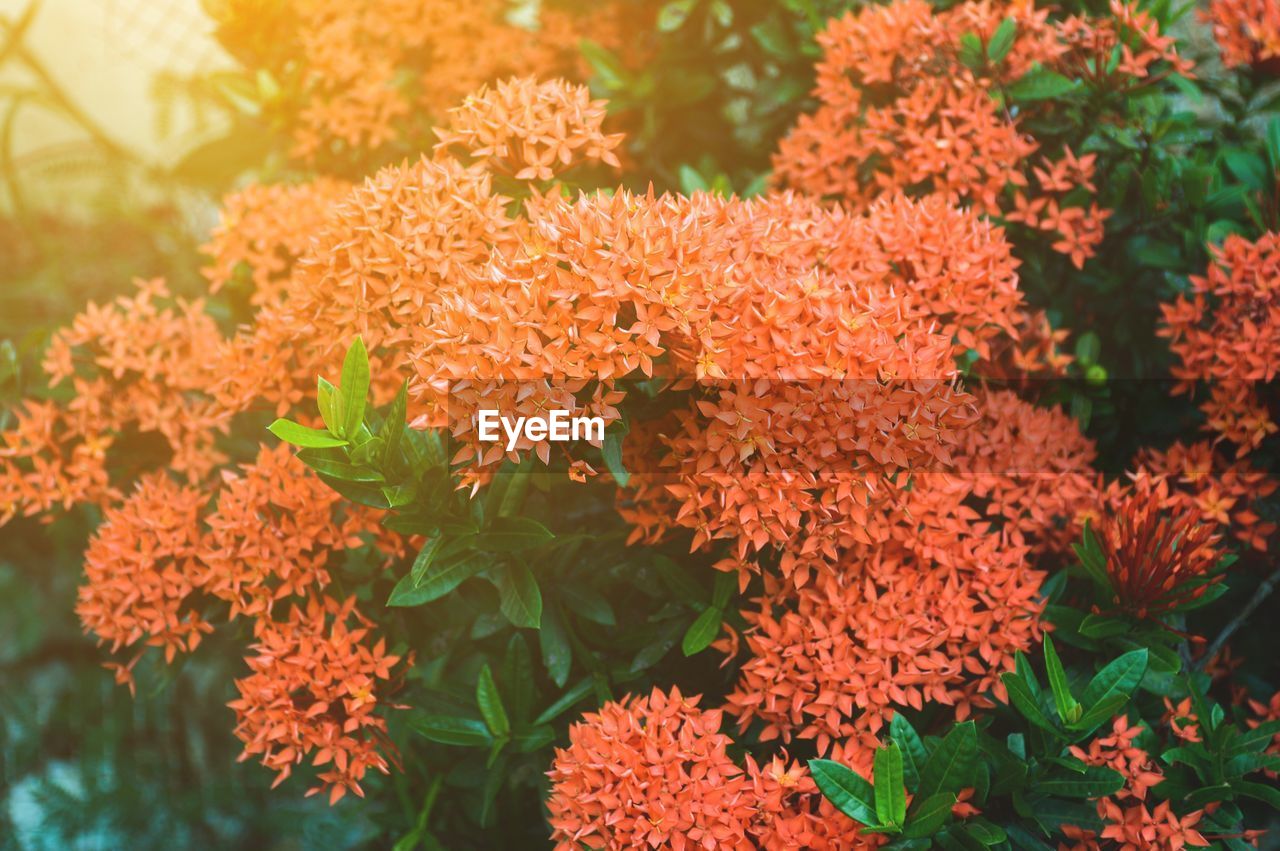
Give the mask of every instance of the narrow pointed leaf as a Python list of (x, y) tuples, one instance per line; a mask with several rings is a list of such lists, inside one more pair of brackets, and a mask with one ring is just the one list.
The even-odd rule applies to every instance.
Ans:
[(710, 645), (719, 633), (723, 617), (723, 611), (713, 606), (705, 609), (690, 625), (683, 636), (682, 645), (682, 650), (685, 656), (691, 656), (701, 651)]
[(307, 427), (286, 419), (277, 419), (267, 428), (273, 435), (289, 444), (305, 448), (319, 449), (341, 447), (349, 445), (347, 440), (333, 436), (326, 431)]
[(555, 536), (546, 527), (534, 520), (523, 517), (497, 517), (488, 527), (477, 535), (476, 544), (477, 548), (493, 552), (516, 552), (539, 546), (553, 540)]
[(905, 822), (906, 809), (905, 788), (902, 753), (897, 743), (891, 740), (888, 746), (878, 749), (875, 754), (873, 776), (876, 813), (881, 825), (890, 826), (900, 826)]
[(510, 732), (510, 723), (497, 686), (489, 666), (485, 664), (481, 669), (477, 682), (476, 693), (476, 699), (483, 718), (491, 733), (498, 737), (508, 736)]
[(896, 713), (890, 723), (890, 735), (898, 744), (902, 750), (905, 783), (909, 791), (916, 792), (920, 781), (920, 771), (927, 759), (927, 752), (923, 742), (914, 728), (901, 713)]
[(347, 352), (344, 361), (338, 395), (335, 401), (335, 415), (341, 425), (341, 434), (349, 438), (355, 436), (359, 430), (363, 420), (370, 383), (370, 371), (367, 351), (361, 337), (357, 336)]
[(543, 605), (540, 590), (537, 582), (529, 568), (521, 564), (517, 564), (510, 567), (500, 575), (497, 583), (500, 595), (500, 610), (511, 623), (519, 627), (537, 628), (541, 625)]
[(1071, 694), (1066, 674), (1050, 637), (1047, 634), (1044, 638), (1044, 653), (1048, 677), (1056, 709), (1061, 720), (1065, 723), (1075, 722), (1079, 717), (1079, 705)]

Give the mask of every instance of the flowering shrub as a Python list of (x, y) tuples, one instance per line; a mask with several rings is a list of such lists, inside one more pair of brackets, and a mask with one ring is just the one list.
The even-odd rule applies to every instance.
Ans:
[[(716, 848), (1242, 848), (1277, 810), (1273, 678), (1240, 629), (1278, 582), (1257, 572), (1275, 538), (1275, 232), (1261, 227), (1280, 154), (1280, 132), (1213, 151), (1212, 173), (1172, 164), (1178, 139), (1140, 136), (1190, 70), (1167, 8), (1115, 3), (1105, 12), (969, 1), (943, 9), (907, 0), (833, 17), (817, 38), (816, 105), (777, 145), (772, 192), (735, 195), (677, 167), (688, 192), (660, 191), (639, 164), (657, 155), (651, 125), (629, 139), (581, 77), (608, 91), (701, 30), (713, 42), (745, 21), (775, 68), (800, 27), (790, 18), (712, 3), (610, 4), (591, 11), (547, 4), (533, 30), (486, 3), (470, 13), (423, 1), (362, 5), (310, 2), (214, 3), (224, 38), (238, 46), (304, 180), (247, 185), (228, 195), (207, 247), (206, 294), (187, 300), (153, 280), (57, 330), (0, 443), (0, 523), (76, 510), (101, 514), (87, 544), (76, 612), (118, 681), (145, 695), (154, 671), (233, 644), (244, 666), (224, 682), (242, 757), (267, 767), (279, 792), (375, 798), (378, 839), (401, 847)], [(1201, 408), (1164, 399), (1179, 415), (1137, 431), (1138, 449), (1090, 421), (1119, 390), (1102, 363), (1094, 302), (1065, 313), (1053, 289), (1106, 293), (1112, 253), (1185, 224), (1192, 188), (1143, 234), (1129, 233), (1142, 212), (1116, 183), (1150, 157), (1152, 181), (1179, 172), (1202, 198), (1228, 173), (1272, 169), (1217, 203), (1242, 209), (1185, 231), (1196, 252), (1214, 257), (1176, 296), (1135, 286), (1152, 338), (1165, 337), (1179, 395), (1209, 390)], [(599, 419), (603, 433), (577, 442), (484, 438), (479, 413), (532, 417), (554, 409)], [(657, 31), (631, 45), (622, 21), (644, 21)], [(1193, 161), (1212, 144), (1186, 141)]]
[(1229, 0), (1214, 0), (1203, 16), (1212, 26), (1213, 34), (1221, 49), (1224, 63), (1235, 66), (1248, 64), (1274, 69), (1274, 59), (1280, 57), (1280, 9), (1270, 2), (1233, 2)]
[[(1039, 140), (1021, 128), (1036, 121), (1037, 110), (1052, 109), (1053, 99), (1086, 92), (1105, 98), (1146, 83), (1165, 64), (1174, 72), (1190, 69), (1148, 14), (1116, 1), (1110, 17), (1097, 19), (1075, 16), (1052, 22), (1029, 4), (963, 3), (938, 13), (927, 3), (907, 0), (838, 19), (818, 38), (825, 52), (818, 66), (815, 94), (822, 106), (811, 116), (805, 116), (781, 146), (775, 163), (780, 181), (812, 193), (862, 204), (886, 191), (911, 190), (936, 193), (1047, 234), (1055, 250), (1068, 255), (1077, 268), (1095, 253), (1108, 212), (1093, 202), (1096, 153), (1078, 156), (1060, 139)], [(1110, 58), (1105, 68), (1099, 66), (1100, 57)]]

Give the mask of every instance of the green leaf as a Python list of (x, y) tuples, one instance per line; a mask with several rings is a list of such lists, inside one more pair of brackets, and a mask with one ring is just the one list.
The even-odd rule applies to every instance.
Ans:
[(1233, 175), (1242, 183), (1254, 190), (1265, 190), (1268, 181), (1267, 166), (1261, 157), (1252, 152), (1239, 149), (1229, 149), (1222, 152), (1222, 158), (1229, 172)]
[(380, 490), (391, 508), (401, 508), (413, 504), (418, 494), (416, 482), (411, 484), (389, 486), (385, 484)]
[(511, 477), (497, 509), (497, 517), (502, 518), (511, 517), (519, 513), (523, 507), (533, 476), (528, 456), (526, 457), (518, 468), (511, 473)]
[(1043, 777), (1036, 781), (1034, 791), (1038, 794), (1071, 798), (1096, 798), (1112, 794), (1122, 788), (1125, 781), (1123, 775), (1112, 769), (1101, 766), (1087, 766), (1083, 772)]
[(961, 63), (971, 69), (978, 70), (984, 63), (984, 53), (981, 41), (977, 34), (972, 32), (966, 32), (960, 36), (958, 57)]
[[(700, 191), (706, 191), (710, 188), (707, 182), (693, 166), (686, 164), (681, 164), (678, 171), (680, 190), (684, 195), (690, 195)], [(609, 443), (609, 434), (606, 434), (605, 449), (605, 462), (612, 473), (613, 467), (610, 462)], [(620, 467), (621, 464), (620, 439), (616, 443), (617, 460)], [(620, 486), (625, 487), (625, 482), (619, 481)]]
[(1238, 780), (1232, 783), (1232, 788), (1240, 794), (1254, 798), (1265, 803), (1274, 810), (1280, 810), (1280, 790), (1273, 786), (1249, 781)]
[(697, 583), (690, 578), (686, 570), (664, 555), (657, 555), (654, 559), (654, 566), (664, 583), (677, 599), (697, 606), (703, 604), (705, 592)]
[(1257, 727), (1242, 732), (1232, 743), (1232, 753), (1238, 753), (1258, 752), (1266, 748), (1275, 736), (1280, 733), (1280, 720), (1264, 722)]
[(616, 55), (598, 43), (585, 38), (579, 44), (579, 50), (590, 65), (604, 88), (612, 92), (620, 90), (627, 83), (628, 74)]
[(1148, 666), (1149, 654), (1145, 647), (1125, 653), (1102, 668), (1093, 678), (1086, 687), (1081, 698), (1083, 704), (1091, 709), (1106, 698), (1116, 694), (1131, 696), (1144, 676)]
[(328, 381), (322, 377), (317, 377), (317, 405), (325, 426), (330, 433), (337, 434), (340, 428), (340, 424), (335, 411), (336, 388)]
[(1078, 84), (1060, 74), (1037, 65), (1008, 87), (1006, 91), (1012, 100), (1020, 102), (1029, 102), (1056, 98), (1073, 92)]
[(1121, 618), (1100, 614), (1092, 613), (1082, 618), (1077, 631), (1084, 637), (1099, 639), (1111, 638), (1127, 633), (1131, 628), (1130, 624)]
[(533, 574), (527, 566), (520, 564), (510, 566), (503, 572), (498, 575), (497, 585), (500, 595), (500, 610), (513, 625), (520, 627), (538, 628), (541, 624), (543, 604), (538, 584)]
[(993, 64), (999, 64), (1008, 54), (1013, 44), (1016, 34), (1017, 27), (1015, 18), (1009, 17), (1003, 20), (993, 34), (987, 46), (987, 56)]
[(418, 573), (422, 552), (410, 573), (398, 583), (388, 602), (389, 606), (414, 606), (439, 599), (452, 591), (465, 581), (490, 566), (492, 562), (478, 554), (457, 555), (432, 561)]
[(348, 441), (334, 436), (325, 431), (304, 426), (286, 419), (277, 419), (267, 428), (273, 435), (289, 444), (305, 448), (312, 448), (316, 449), (348, 446)]
[(1128, 701), (1129, 697), (1123, 694), (1112, 694), (1095, 704), (1082, 714), (1079, 720), (1070, 725), (1070, 729), (1078, 734), (1091, 732), (1098, 727), (1118, 714)]
[(681, 28), (687, 19), (697, 0), (671, 0), (660, 9), (656, 19), (657, 29), (661, 32), (672, 32)]
[(1054, 849), (1019, 824), (1009, 824), (1006, 829), (1013, 847), (1022, 851), (1052, 851)]
[[(593, 680), (590, 676), (577, 683), (549, 706), (534, 720), (534, 726), (539, 726), (550, 722), (557, 718), (590, 693), (593, 687)], [(542, 636), (546, 634), (548, 630), (546, 626), (539, 634)]]
[(388, 500), (381, 488), (375, 485), (361, 482), (346, 481), (321, 474), (321, 479), (332, 489), (347, 499), (362, 505), (382, 510), (386, 510), (390, 508)]
[(902, 753), (897, 743), (891, 740), (888, 746), (880, 748), (875, 752), (873, 773), (876, 812), (880, 825), (885, 826), (901, 827), (906, 818), (906, 803)]
[(904, 763), (904, 778), (908, 790), (914, 792), (918, 787), (920, 780), (920, 771), (927, 759), (927, 751), (923, 742), (914, 728), (901, 712), (896, 712), (890, 722), (890, 736), (901, 747)]
[(951, 792), (957, 794), (969, 785), (976, 765), (978, 751), (976, 726), (972, 720), (955, 725), (934, 750), (922, 768), (920, 788), (917, 794), (927, 798), (941, 792)]
[(725, 610), (738, 584), (738, 573), (734, 571), (718, 571), (714, 582), (712, 600), (712, 606)]
[(1078, 362), (1085, 366), (1095, 364), (1100, 353), (1100, 341), (1098, 335), (1092, 330), (1081, 335), (1077, 340), (1075, 346), (1075, 355)]
[(1268, 123), (1265, 136), (1265, 147), (1270, 168), (1273, 174), (1280, 173), (1280, 116), (1274, 116)]
[(362, 425), (370, 383), (370, 371), (367, 351), (361, 337), (357, 336), (345, 355), (338, 395), (336, 399), (335, 415), (341, 425), (340, 434), (348, 438), (354, 437)]
[(966, 820), (965, 827), (969, 834), (985, 846), (990, 847), (998, 845), (1007, 839), (1007, 834), (1003, 828), (979, 816)]
[(1015, 673), (1025, 684), (1032, 695), (1038, 700), (1042, 694), (1042, 690), (1028, 657), (1019, 649), (1015, 654)]
[(1082, 711), (1079, 704), (1071, 694), (1065, 671), (1060, 661), (1050, 637), (1045, 634), (1044, 641), (1044, 653), (1048, 677), (1058, 715), (1064, 723), (1070, 723), (1078, 720)]
[(486, 662), (481, 668), (476, 687), (476, 700), (489, 731), (495, 736), (502, 737), (510, 735), (510, 723), (496, 683), (489, 666)]
[(917, 804), (913, 802), (912, 811), (904, 830), (904, 836), (911, 838), (928, 837), (938, 830), (948, 819), (957, 800), (956, 795), (948, 792), (933, 795)]
[(794, 55), (795, 51), (790, 42), (786, 28), (781, 25), (774, 19), (770, 19), (750, 27), (751, 34), (764, 51), (775, 57), (785, 59)]
[(1012, 673), (1005, 673), (1000, 677), (1009, 695), (1010, 701), (1019, 712), (1033, 724), (1056, 734), (1058, 731), (1052, 720), (1042, 711), (1039, 699), (1032, 694), (1025, 680)]
[(484, 722), (476, 719), (436, 715), (424, 715), (413, 721), (412, 726), (416, 731), (430, 740), (443, 744), (473, 747), (487, 747), (492, 744), (493, 738)]
[(488, 527), (477, 535), (475, 544), (478, 549), (494, 552), (515, 552), (537, 547), (554, 539), (554, 534), (539, 522), (523, 517), (497, 517)]
[(874, 792), (871, 784), (847, 767), (834, 761), (822, 759), (811, 759), (808, 764), (811, 775), (821, 792), (836, 808), (849, 817), (866, 826), (875, 826), (877, 822), (874, 806)]
[(705, 609), (699, 615), (690, 625), (684, 634), (681, 646), (685, 656), (691, 656), (702, 651), (711, 644), (719, 633), (723, 617), (723, 610), (713, 606)]
[(506, 648), (501, 671), (501, 680), (503, 688), (507, 694), (512, 716), (516, 727), (523, 725), (528, 719), (533, 710), (536, 690), (531, 657), (528, 645), (523, 634), (519, 632), (513, 632)]
[(533, 726), (528, 732), (520, 732), (513, 735), (513, 740), (520, 753), (530, 753), (538, 750), (555, 741), (556, 735), (555, 729), (548, 725)]
[(594, 590), (575, 582), (566, 584), (558, 590), (560, 598), (569, 608), (582, 617), (605, 626), (615, 626), (617, 621), (613, 609), (608, 600)]
[(402, 384), (400, 389), (388, 410), (380, 435), (383, 439), (382, 454), (381, 460), (384, 469), (388, 468), (399, 459), (400, 444), (406, 425), (408, 382), (407, 378)]
[[(606, 431), (602, 446), (602, 453), (605, 466), (620, 488), (626, 488), (629, 482), (630, 476), (623, 463), (622, 450), (622, 442), (624, 435), (611, 431)], [(684, 166), (682, 170), (682, 182), (684, 178), (683, 169), (688, 167)]]
[(382, 482), (383, 478), (379, 472), (368, 466), (348, 463), (327, 457), (315, 449), (304, 449), (298, 453), (299, 458), (312, 469), (323, 476), (343, 482), (363, 483)]
[[(544, 665), (552, 681), (559, 687), (563, 687), (567, 680), (572, 666), (572, 650), (559, 608), (554, 603), (544, 608), (541, 627), (539, 633), (540, 654)], [(541, 716), (536, 723), (543, 723), (547, 718)], [(588, 681), (588, 691), (591, 685)]]

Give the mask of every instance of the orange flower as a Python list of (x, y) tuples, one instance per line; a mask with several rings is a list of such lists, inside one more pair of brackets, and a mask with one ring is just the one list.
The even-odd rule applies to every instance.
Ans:
[[(1257, 550), (1265, 551), (1277, 528), (1274, 522), (1264, 522), (1252, 507), (1255, 501), (1262, 500), (1280, 488), (1280, 482), (1262, 470), (1255, 469), (1245, 460), (1230, 462), (1223, 459), (1207, 441), (1187, 445), (1177, 442), (1164, 452), (1149, 449), (1139, 452), (1131, 478), (1138, 482), (1150, 478), (1150, 485), (1163, 494), (1163, 508), (1178, 510), (1190, 506), (1197, 511), (1204, 522), (1228, 524), (1237, 538)], [(1126, 495), (1125, 487), (1114, 482), (1107, 490), (1106, 501), (1114, 509)]]
[(1221, 558), (1218, 546), (1221, 539), (1215, 526), (1204, 522), (1196, 510), (1188, 506), (1179, 513), (1168, 513), (1168, 482), (1155, 483), (1139, 482), (1132, 493), (1110, 512), (1099, 530), (1097, 540), (1106, 558), (1106, 569), (1118, 607), (1139, 617), (1159, 616), (1200, 598), (1222, 576), (1208, 577)]
[[(1039, 144), (1019, 129), (1023, 116), (1037, 112), (1037, 104), (1021, 104), (1017, 118), (1001, 107), (992, 90), (1018, 79), (1037, 64), (1071, 77), (1084, 77), (1097, 87), (1121, 90), (1148, 76), (1158, 62), (1185, 73), (1189, 67), (1149, 16), (1132, 5), (1112, 2), (1110, 18), (1049, 20), (1048, 12), (1022, 0), (1007, 3), (970, 0), (940, 11), (922, 0), (899, 0), (886, 6), (873, 5), (830, 22), (818, 39), (824, 53), (817, 66), (817, 112), (802, 117), (780, 146), (773, 162), (778, 182), (814, 195), (844, 200), (859, 207), (888, 192), (938, 193), (953, 203), (971, 203), (983, 212), (1056, 234), (1054, 246), (1080, 268), (1103, 238), (1102, 223), (1110, 213), (1091, 204), (1058, 209), (1069, 193), (1093, 192), (1094, 155), (1078, 157), (1068, 148), (1033, 162)], [(960, 37), (973, 32), (986, 44), (1005, 17), (1017, 22), (1016, 36), (1005, 60), (974, 71), (960, 62)], [(1109, 55), (1117, 49), (1124, 59), (1114, 73), (1102, 69), (1096, 57)]]
[(227, 704), (237, 713), (236, 735), (246, 744), (241, 760), (260, 755), (262, 764), (277, 772), (276, 786), (310, 755), (312, 765), (325, 769), (318, 774), (321, 785), (310, 789), (308, 795), (328, 788), (330, 803), (336, 803), (348, 790), (363, 797), (360, 781), (370, 768), (389, 774), (387, 761), (378, 748), (395, 753), (386, 733), (386, 720), (375, 713), (380, 701), (379, 695), (401, 658), (387, 654), (383, 640), (370, 647), (365, 643), (373, 623), (354, 609), (354, 598), (341, 602), (323, 596), (292, 606), (286, 621), (259, 621), (256, 654), (245, 659), (254, 673), (235, 682), (241, 697)]
[(1170, 339), (1170, 348), (1182, 363), (1172, 370), (1183, 392), (1193, 391), (1198, 381), (1211, 382), (1211, 396), (1201, 407), (1209, 417), (1206, 427), (1238, 445), (1237, 457), (1242, 457), (1279, 429), (1258, 394), (1258, 385), (1274, 380), (1280, 363), (1280, 233), (1267, 233), (1253, 243), (1233, 234), (1219, 247), (1213, 248), (1214, 260), (1203, 277), (1192, 276), (1192, 296), (1180, 295), (1173, 304), (1162, 305), (1164, 326), (1159, 333)]
[(1200, 12), (1202, 19), (1211, 24), (1214, 36), (1221, 50), (1224, 64), (1228, 66), (1252, 65), (1274, 70), (1275, 60), (1280, 59), (1280, 4), (1273, 0), (1212, 0), (1207, 8)]
[(223, 199), (220, 221), (204, 250), (212, 259), (212, 264), (203, 270), (212, 294), (236, 280), (241, 268), (246, 268), (252, 285), (248, 300), (256, 307), (274, 304), (281, 300), (294, 263), (304, 252), (333, 207), (352, 190), (349, 183), (321, 177), (310, 183), (293, 186), (254, 184)]
[(29, 400), (16, 411), (17, 427), (5, 433), (0, 452), (0, 524), (20, 513), (33, 515), (57, 505), (67, 507), (80, 502), (110, 503), (120, 496), (110, 482), (107, 454), (121, 434), (139, 432), (157, 435), (172, 455), (167, 465), (193, 483), (205, 478), (225, 457), (213, 448), (217, 435), (226, 431), (230, 416), (208, 396), (217, 376), (216, 354), (222, 337), (201, 301), (171, 300), (163, 281), (138, 281), (138, 295), (121, 297), (104, 307), (91, 304), (66, 327), (54, 333), (43, 366), (51, 386), (73, 391), (71, 400), (61, 406)]
[(1062, 831), (1073, 843), (1059, 843), (1059, 851), (1095, 851), (1103, 847), (1097, 839), (1109, 840), (1105, 846), (1123, 851), (1145, 851), (1149, 849), (1176, 851), (1185, 847), (1202, 847), (1210, 844), (1195, 828), (1203, 816), (1201, 809), (1180, 817), (1174, 813), (1166, 800), (1149, 810), (1145, 804), (1147, 791), (1164, 779), (1157, 762), (1133, 742), (1143, 729), (1133, 725), (1122, 715), (1113, 719), (1112, 734), (1092, 739), (1087, 749), (1071, 746), (1071, 754), (1089, 765), (1110, 767), (1125, 776), (1125, 786), (1113, 795), (1099, 799), (1097, 803), (1098, 816), (1106, 823), (1100, 834), (1069, 825), (1063, 825)]
[(926, 701), (952, 706), (959, 721), (969, 716), (975, 706), (991, 706), (988, 694), (1002, 695), (998, 675), (1012, 668), (1015, 650), (1025, 650), (1039, 638), (1037, 592), (1044, 574), (1028, 568), (1018, 557), (1004, 554), (1005, 563), (971, 562), (948, 568), (926, 561), (871, 553), (861, 563), (844, 566), (844, 576), (822, 576), (799, 590), (766, 576), (766, 594), (743, 613), (752, 627), (742, 636), (751, 655), (743, 662), (736, 690), (726, 698), (726, 709), (737, 717), (742, 729), (759, 717), (765, 724), (760, 739), (815, 739), (820, 753), (828, 751), (831, 743), (853, 738), (874, 750), (874, 736), (899, 708), (922, 708)]
[[(85, 629), (96, 634), (100, 643), (111, 643), (111, 653), (140, 643), (163, 648), (166, 661), (172, 661), (178, 652), (192, 652), (213, 626), (206, 621), (191, 598), (200, 585), (200, 555), (204, 538), (198, 515), (208, 498), (200, 490), (175, 484), (163, 473), (145, 476), (126, 501), (106, 513), (85, 554), (85, 582), (79, 589), (76, 611)], [(112, 665), (119, 681), (133, 687), (131, 670), (140, 652), (126, 665)]]
[(551, 770), (552, 792), (546, 803), (557, 851), (568, 851), (585, 845), (617, 851), (642, 847), (725, 849), (752, 849), (746, 830), (755, 813), (749, 780), (726, 752), (731, 740), (720, 732), (722, 712), (697, 709), (698, 698), (685, 699), (677, 688), (666, 694), (656, 689), (647, 697), (608, 703), (570, 727), (568, 748), (558, 748)]
[(622, 134), (606, 135), (600, 130), (605, 118), (605, 101), (591, 99), (588, 88), (556, 80), (540, 83), (532, 78), (513, 78), (483, 87), (450, 112), (449, 126), (435, 129), (439, 140), (435, 150), (460, 151), (495, 173), (509, 174), (518, 180), (547, 180), (581, 162), (596, 161), (617, 168), (621, 165), (613, 150), (622, 142)]
[(326, 587), (330, 581), (328, 569), (333, 553), (363, 544), (355, 533), (377, 527), (350, 511), (344, 519), (339, 513), (344, 500), (291, 454), (289, 445), (283, 444), (261, 449), (253, 464), (243, 466), (239, 472), (224, 471), (215, 509), (206, 519), (210, 531), (201, 555), (204, 568), (201, 585), (208, 593), (231, 603), (230, 618), (244, 614), (269, 618), (275, 601), (290, 597), (306, 597)]
[[(1267, 703), (1255, 700), (1249, 700), (1248, 707), (1254, 717), (1247, 720), (1249, 728), (1255, 728), (1265, 722), (1280, 720), (1280, 692), (1276, 692)], [(1280, 733), (1277, 733), (1273, 738), (1271, 743), (1266, 752), (1273, 755), (1280, 755)], [(1269, 770), (1265, 773), (1274, 780), (1277, 776), (1277, 772)]]
[(324, 163), (336, 153), (350, 153), (363, 161), (403, 136), (410, 145), (423, 145), (422, 130), (413, 124), (413, 112), (423, 110), (437, 119), (472, 90), (511, 73), (576, 74), (584, 80), (589, 74), (576, 47), (585, 37), (637, 58), (624, 22), (635, 13), (627, 3), (599, 3), (582, 15), (556, 9), (541, 9), (539, 25), (528, 29), (509, 22), (510, 7), (501, 0), (474, 0), (461, 15), (455, 3), (444, 0), (384, 0), (376, 4), (354, 4), (337, 0), (281, 0), (267, 4), (257, 0), (217, 0), (209, 5), (225, 44), (252, 68), (271, 72), (277, 80), (298, 80), (298, 92), (288, 92), (294, 139), (293, 156), (309, 163)]

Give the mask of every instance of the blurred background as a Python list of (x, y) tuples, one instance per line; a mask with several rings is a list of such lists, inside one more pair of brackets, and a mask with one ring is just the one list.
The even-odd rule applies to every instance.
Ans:
[[(0, 0), (0, 341), (0, 419), (51, 331), (92, 301), (102, 302), (129, 290), (133, 277), (167, 277), (177, 293), (200, 290), (198, 247), (217, 217), (217, 199), (250, 158), (235, 142), (236, 119), (209, 82), (233, 64), (213, 38), (213, 23), (196, 0)], [(79, 511), (50, 526), (22, 519), (0, 528), (0, 849), (243, 848), (349, 848), (371, 835), (367, 810), (328, 807), (318, 799), (264, 795), (271, 776), (252, 763), (238, 764), (229, 701), (240, 663), (235, 652), (209, 654), (198, 663), (147, 678), (135, 701), (101, 666), (102, 654), (81, 631), (73, 610), (84, 544), (95, 517)]]

